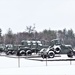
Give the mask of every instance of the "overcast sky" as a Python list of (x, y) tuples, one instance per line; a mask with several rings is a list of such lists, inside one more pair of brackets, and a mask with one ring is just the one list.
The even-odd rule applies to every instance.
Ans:
[(10, 28), (11, 28), (14, 33), (21, 32), (25, 31), (27, 25), (28, 26), (33, 25), (35, 22), (35, 26), (37, 31), (41, 31), (45, 29), (50, 29), (55, 30), (62, 29), (67, 28), (65, 29), (70, 29), (72, 28), (75, 33), (75, 0), (0, 0), (0, 28), (1, 28), (3, 33), (6, 33), (9, 27)]

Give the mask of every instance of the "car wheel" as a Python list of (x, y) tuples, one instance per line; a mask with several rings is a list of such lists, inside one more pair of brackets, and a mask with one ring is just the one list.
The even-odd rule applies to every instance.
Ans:
[(48, 54), (48, 58), (54, 58), (55, 55), (54, 51), (49, 51)]

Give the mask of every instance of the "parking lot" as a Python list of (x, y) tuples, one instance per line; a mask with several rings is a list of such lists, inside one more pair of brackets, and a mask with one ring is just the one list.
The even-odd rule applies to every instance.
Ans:
[[(44, 59), (39, 56), (34, 54), (32, 56), (15, 56), (15, 55), (5, 55), (5, 54), (2, 54), (0, 55), (0, 68), (11, 68), (14, 67), (15, 68), (15, 67), (18, 67), (18, 65), (20, 65), (20, 67), (26, 67), (27, 66), (29, 67), (29, 66), (34, 66), (37, 67), (37, 66), (51, 66), (51, 65), (75, 65), (75, 61), (74, 60), (75, 60), (75, 56), (73, 56), (73, 58), (68, 58), (67, 55), (63, 54), (62, 55), (56, 55), (54, 58), (44, 58)], [(69, 61), (71, 59), (71, 61)], [(62, 62), (64, 62), (63, 64)], [(67, 61), (66, 61), (67, 58)], [(39, 63), (37, 64), (37, 63)], [(69, 59), (69, 60), (68, 59)], [(59, 62), (60, 62), (60, 63)]]
[[(45, 75), (66, 75), (64, 74), (68, 75), (72, 75), (75, 74), (74, 71), (75, 65), (75, 61), (71, 61), (71, 63), (70, 65), (70, 61), (46, 61), (48, 62), (44, 61), (36, 61), (39, 60), (47, 60), (45, 59), (39, 57), (37, 58), (24, 58), (24, 56), (19, 57), (19, 58), (16, 56), (13, 55), (5, 56), (3, 53), (1, 57), (0, 55), (0, 74), (4, 75), (8, 74), (8, 75), (12, 74), (11, 75), (19, 74), (17, 75), (25, 75), (23, 74), (32, 75), (36, 75), (34, 74), (40, 75), (38, 74)], [(73, 58), (68, 58), (67, 55), (60, 55), (59, 57), (57, 56), (54, 58), (50, 58), (46, 59), (48, 60), (63, 59), (75, 59), (75, 55)], [(33, 59), (35, 60), (32, 60)]]

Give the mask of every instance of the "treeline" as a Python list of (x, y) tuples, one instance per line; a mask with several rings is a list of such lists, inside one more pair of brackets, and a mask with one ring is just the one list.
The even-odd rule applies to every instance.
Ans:
[(44, 44), (48, 44), (52, 39), (56, 39), (57, 38), (63, 42), (65, 44), (69, 44), (73, 46), (74, 48), (75, 44), (75, 34), (72, 29), (66, 30), (66, 29), (55, 31), (57, 30), (50, 30), (52, 29), (46, 30), (46, 29), (40, 32), (37, 32), (35, 29), (35, 27), (30, 26), (25, 28), (27, 29), (23, 32), (20, 32), (16, 34), (14, 33), (13, 32), (10, 28), (8, 30), (6, 34), (2, 35), (2, 29), (0, 29), (0, 43), (3, 44), (20, 44), (22, 40), (39, 40), (43, 41)]

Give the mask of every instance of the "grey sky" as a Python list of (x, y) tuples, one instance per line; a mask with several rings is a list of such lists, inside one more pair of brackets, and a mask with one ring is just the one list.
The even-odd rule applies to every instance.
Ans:
[(11, 28), (14, 33), (21, 32), (25, 31), (27, 25), (28, 26), (33, 25), (35, 22), (36, 30), (38, 31), (42, 31), (44, 29), (49, 29), (49, 28), (53, 30), (64, 29), (64, 28), (68, 29), (72, 28), (74, 31), (75, 33), (75, 0), (0, 0), (0, 28), (2, 28), (3, 33), (6, 33), (9, 27), (10, 28)]

